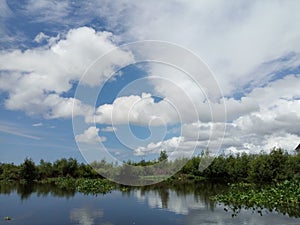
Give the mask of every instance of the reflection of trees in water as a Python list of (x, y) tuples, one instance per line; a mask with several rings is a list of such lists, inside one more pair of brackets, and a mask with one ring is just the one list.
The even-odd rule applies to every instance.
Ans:
[[(157, 193), (161, 200), (162, 205), (164, 208), (168, 208), (168, 203), (170, 200), (170, 191), (174, 192), (179, 196), (193, 195), (196, 202), (201, 202), (212, 209), (213, 209), (214, 205), (215, 204), (210, 201), (209, 197), (215, 195), (226, 188), (226, 186), (221, 184), (204, 182), (192, 182), (184, 183), (160, 183), (155, 185), (139, 187), (128, 187), (127, 191), (121, 193), (124, 195), (130, 196), (134, 191), (139, 190), (142, 196), (146, 196), (148, 192), (152, 191)], [(31, 194), (35, 193), (39, 196), (45, 196), (50, 195), (60, 197), (73, 197), (76, 191), (71, 189), (70, 190), (62, 189), (58, 187), (53, 184), (48, 184), (26, 183), (23, 184), (19, 183), (0, 183), (0, 194), (9, 194), (15, 192), (19, 195), (22, 200), (29, 198)]]
[(32, 193), (34, 192), (34, 188), (35, 189), (33, 184), (31, 183), (26, 183), (24, 184), (18, 184), (17, 187), (16, 191), (19, 196), (20, 196), (21, 200), (25, 200), (29, 198)]
[(162, 208), (168, 208), (169, 192), (169, 190), (164, 188), (160, 189), (159, 188), (158, 192), (161, 199), (162, 204)]
[(177, 197), (193, 196), (194, 200), (192, 202), (197, 204), (202, 205), (211, 210), (214, 210), (215, 204), (210, 199), (210, 197), (215, 195), (225, 190), (229, 187), (221, 183), (205, 182), (198, 182), (188, 182), (184, 183), (180, 182), (176, 183), (177, 182), (171, 183), (160, 183), (155, 185), (139, 187), (134, 187), (128, 188), (128, 192), (124, 193), (124, 195), (129, 195), (135, 191), (139, 191), (141, 197), (149, 197), (150, 193), (153, 193), (160, 198), (162, 208), (169, 208), (173, 207), (169, 205), (172, 201), (170, 192), (175, 193)]
[(25, 200), (29, 198), (31, 194), (36, 193), (38, 197), (39, 196), (45, 196), (50, 195), (58, 197), (67, 197), (65, 198), (73, 197), (75, 194), (75, 190), (67, 190), (59, 188), (52, 184), (47, 184), (27, 183), (1, 183), (0, 186), (0, 194), (10, 194), (14, 192), (15, 192), (19, 195), (21, 200)]
[(0, 193), (3, 194), (9, 194), (13, 192), (14, 190), (15, 192), (15, 184), (9, 183), (7, 183), (3, 184), (5, 183), (0, 183)]

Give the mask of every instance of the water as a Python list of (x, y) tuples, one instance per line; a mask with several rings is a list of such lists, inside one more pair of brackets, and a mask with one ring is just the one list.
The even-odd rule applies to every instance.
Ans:
[[(223, 189), (223, 185), (203, 184), (199, 185), (193, 184), (191, 185), (179, 185), (167, 188), (163, 186), (139, 188), (134, 188), (127, 191), (123, 192), (117, 190), (105, 195), (92, 196), (65, 190), (61, 190), (51, 185), (35, 185), (31, 186), (17, 185), (0, 185), (0, 224), (7, 224), (12, 225), (16, 224), (29, 225), (121, 225), (171, 225), (179, 224), (194, 225), (198, 224), (239, 225), (285, 225), (296, 225), (300, 224), (300, 219), (293, 218), (276, 213), (267, 213), (265, 210), (262, 216), (251, 211), (242, 210), (237, 216), (232, 218), (232, 213), (224, 211), (224, 207), (213, 204), (208, 197)], [(10, 221), (4, 221), (5, 215), (14, 218)]]

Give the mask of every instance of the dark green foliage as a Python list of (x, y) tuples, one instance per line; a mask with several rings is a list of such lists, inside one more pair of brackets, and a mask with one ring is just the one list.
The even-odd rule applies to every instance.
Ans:
[(19, 167), (13, 164), (3, 164), (1, 165), (2, 171), (2, 173), (0, 175), (0, 180), (10, 181), (11, 180), (19, 180)]
[(19, 174), (20, 172), (20, 179), (23, 179), (30, 182), (36, 179), (38, 174), (37, 167), (36, 167), (34, 162), (30, 159), (26, 158), (24, 161), (24, 163), (20, 165)]
[(289, 158), (297, 157), (295, 156), (290, 156), (286, 153), (284, 153), (282, 149), (273, 149), (269, 155), (265, 154), (259, 155), (254, 158), (250, 164), (250, 177), (251, 181), (263, 183), (261, 182), (270, 182), (273, 180), (284, 180), (289, 178), (289, 173), (288, 169), (290, 168), (290, 165), (286, 164), (289, 162)]
[(288, 157), (284, 166), (284, 169), (286, 176), (287, 179), (292, 179), (292, 178), (300, 180), (300, 154), (297, 155), (293, 157)]
[(115, 186), (113, 183), (105, 179), (92, 179), (82, 178), (78, 179), (70, 178), (56, 178), (48, 180), (48, 183), (53, 183), (58, 187), (63, 190), (71, 190), (80, 192), (86, 194), (95, 194), (93, 195), (100, 194), (104, 194), (111, 191)]
[(52, 163), (48, 162), (43, 161), (45, 160), (40, 160), (40, 163), (38, 167), (37, 167), (39, 175), (39, 179), (45, 179), (49, 177), (53, 177), (53, 172)]
[(39, 181), (40, 180), (44, 180), (50, 178), (66, 177), (75, 178), (102, 178), (91, 166), (83, 164), (79, 164), (76, 159), (71, 158), (67, 159), (62, 159), (58, 160), (53, 163), (42, 160), (40, 161), (39, 165), (35, 165), (35, 163), (30, 159), (26, 158), (22, 164), (18, 166), (13, 164), (0, 164), (0, 180), (15, 181), (23, 180), (31, 182), (35, 180)]
[(260, 155), (256, 157), (255, 158), (255, 159), (251, 161), (249, 170), (250, 172), (250, 177), (251, 181), (256, 181), (261, 183), (264, 182), (271, 182), (273, 178), (273, 176), (272, 178), (273, 173), (271, 165), (271, 160), (269, 156), (267, 155)]
[(163, 149), (160, 153), (160, 155), (158, 159), (158, 161), (161, 161), (159, 162), (167, 160), (168, 158), (167, 152), (164, 150)]
[(1, 176), (3, 172), (2, 163), (0, 163), (0, 176)]
[(188, 160), (184, 167), (181, 170), (181, 171), (183, 174), (187, 174), (197, 176), (201, 175), (201, 173), (199, 169), (200, 157), (193, 157), (192, 159)]
[(78, 173), (77, 175), (78, 169), (78, 163), (76, 159), (70, 158), (67, 160), (68, 159), (63, 159), (55, 161), (53, 165), (54, 168), (56, 168), (56, 175), (60, 176), (61, 177), (78, 177)]
[(299, 167), (300, 158), (299, 154), (297, 155), (290, 155), (285, 152), (281, 149), (273, 149), (270, 154), (263, 153), (255, 155), (247, 155), (245, 154), (233, 156), (220, 156), (215, 158), (214, 160), (200, 175), (208, 179), (213, 179), (217, 178), (231, 182), (236, 182), (247, 181), (257, 183), (266, 183), (276, 181), (281, 181), (294, 178), (300, 177), (300, 165)]
[(228, 159), (222, 156), (218, 156), (220, 157), (215, 158), (209, 166), (203, 171), (202, 175), (207, 178), (209, 179), (212, 178), (212, 179), (219, 178), (227, 180), (230, 179), (229, 176), (227, 169), (229, 168), (226, 166)]
[(93, 179), (102, 177), (91, 167), (91, 166), (83, 164), (82, 162), (78, 167), (77, 169), (77, 173), (78, 177), (83, 178), (89, 178)]

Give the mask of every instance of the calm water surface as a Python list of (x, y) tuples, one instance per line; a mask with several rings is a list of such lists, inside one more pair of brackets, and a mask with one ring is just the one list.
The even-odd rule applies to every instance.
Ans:
[[(61, 190), (49, 185), (36, 185), (32, 186), (16, 185), (0, 185), (0, 224), (19, 225), (107, 225), (171, 225), (179, 224), (194, 225), (198, 224), (239, 225), (300, 225), (300, 219), (293, 218), (275, 213), (268, 213), (265, 211), (262, 216), (251, 211), (242, 210), (237, 217), (232, 218), (231, 213), (224, 211), (224, 206), (216, 205), (209, 201), (209, 196), (224, 188), (220, 185), (206, 184), (194, 185), (178, 185), (177, 187), (167, 188), (162, 186), (131, 189), (125, 192), (115, 191), (105, 195), (92, 196), (65, 190)], [(14, 219), (10, 221), (4, 221), (4, 216), (9, 216)]]

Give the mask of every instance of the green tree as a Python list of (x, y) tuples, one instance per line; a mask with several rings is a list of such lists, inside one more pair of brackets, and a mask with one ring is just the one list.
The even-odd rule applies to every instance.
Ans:
[(194, 157), (188, 160), (184, 166), (181, 170), (184, 174), (187, 174), (196, 176), (201, 174), (200, 170), (199, 169), (200, 157), (198, 156), (196, 157)]
[(250, 165), (249, 164), (251, 160), (252, 155), (246, 155), (245, 153), (241, 155), (239, 154), (238, 154), (235, 156), (230, 156), (227, 158), (226, 159), (226, 171), (229, 177), (229, 180), (236, 182), (236, 181), (240, 181), (244, 180), (248, 178)]
[(34, 162), (30, 159), (26, 158), (23, 164), (21, 164), (20, 169), (20, 177), (21, 179), (25, 179), (27, 181), (32, 181), (36, 179), (37, 177), (38, 172)]
[(0, 179), (3, 180), (18, 180), (19, 178), (19, 167), (15, 165), (13, 163), (11, 164), (2, 164), (2, 174), (0, 174)]
[(271, 182), (273, 178), (273, 173), (270, 158), (268, 155), (258, 155), (250, 164), (250, 178), (252, 182), (258, 182), (260, 183)]
[[(229, 179), (229, 176), (227, 171), (226, 170), (226, 159), (222, 156), (218, 156), (220, 157), (216, 157), (207, 168), (203, 170), (203, 176), (205, 176), (207, 178), (221, 178), (227, 180)], [(207, 160), (208, 162), (213, 159), (209, 159)]]
[(45, 179), (53, 176), (53, 172), (52, 163), (48, 162), (46, 162), (42, 159), (41, 161), (40, 159), (40, 163), (38, 167), (39, 179)]
[(163, 149), (160, 153), (160, 155), (158, 159), (159, 162), (167, 160), (168, 158), (167, 152), (164, 150)]
[(0, 163), (0, 178), (3, 172), (2, 163)]
[(300, 154), (297, 154), (299, 155), (289, 156), (285, 164), (284, 173), (286, 175), (286, 179), (299, 179), (300, 181)]
[(274, 148), (271, 152), (269, 156), (270, 158), (271, 167), (272, 171), (272, 175), (273, 179), (280, 180), (284, 180), (288, 177), (285, 176), (287, 175), (285, 172), (285, 165), (288, 159), (288, 154), (284, 152), (281, 148), (276, 149)]
[(96, 172), (94, 168), (93, 169), (90, 165), (86, 165), (82, 163), (78, 166), (78, 177), (87, 178), (100, 178), (101, 176)]

